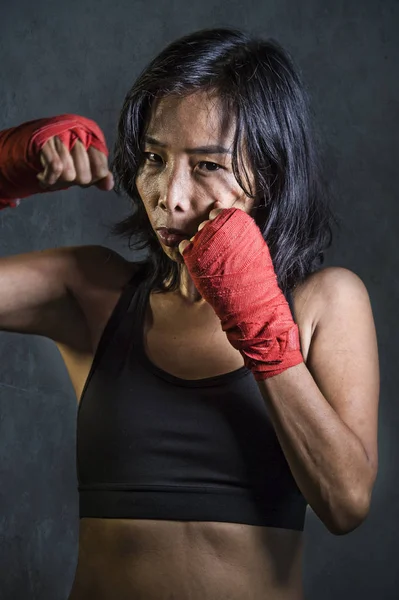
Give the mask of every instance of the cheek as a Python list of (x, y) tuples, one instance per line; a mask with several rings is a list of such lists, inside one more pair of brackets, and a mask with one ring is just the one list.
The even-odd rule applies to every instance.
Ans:
[(145, 174), (139, 174), (136, 178), (135, 182), (137, 190), (141, 199), (144, 204), (149, 204), (152, 198), (156, 192), (153, 179), (150, 180)]

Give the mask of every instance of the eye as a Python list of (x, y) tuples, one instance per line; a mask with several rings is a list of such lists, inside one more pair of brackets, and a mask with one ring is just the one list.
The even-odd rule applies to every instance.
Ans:
[(160, 158), (159, 156), (154, 153), (150, 152), (144, 152), (144, 158), (150, 162), (155, 162), (152, 160), (150, 160), (150, 156), (154, 156)]
[[(198, 164), (203, 165), (212, 165), (210, 166), (215, 167), (217, 168), (212, 168), (211, 171), (216, 171), (222, 168), (221, 166), (216, 163), (212, 162), (204, 161), (202, 161)], [(208, 169), (209, 168), (205, 169), (208, 170)]]

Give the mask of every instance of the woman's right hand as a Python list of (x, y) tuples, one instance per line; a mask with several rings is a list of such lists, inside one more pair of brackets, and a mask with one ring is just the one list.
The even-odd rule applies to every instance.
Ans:
[(39, 157), (44, 170), (37, 175), (41, 187), (46, 191), (53, 191), (67, 188), (72, 186), (89, 187), (93, 185), (104, 191), (111, 191), (114, 186), (114, 179), (108, 167), (108, 160), (105, 154), (90, 146), (87, 151), (82, 143), (78, 140), (70, 152), (56, 135), (50, 138), (42, 148)]

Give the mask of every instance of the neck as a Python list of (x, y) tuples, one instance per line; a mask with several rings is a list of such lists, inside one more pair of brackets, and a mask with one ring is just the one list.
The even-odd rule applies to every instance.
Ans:
[(187, 304), (192, 305), (197, 307), (206, 304), (206, 301), (204, 300), (195, 286), (193, 281), (186, 267), (182, 266), (180, 275), (180, 279), (179, 290), (176, 292), (179, 298)]
[[(179, 274), (180, 278), (179, 287), (176, 291), (172, 292), (175, 299), (180, 301), (187, 307), (191, 306), (196, 308), (204, 306), (207, 304), (200, 294), (195, 286), (186, 266), (184, 264), (180, 264)], [(170, 282), (169, 279), (166, 283)]]

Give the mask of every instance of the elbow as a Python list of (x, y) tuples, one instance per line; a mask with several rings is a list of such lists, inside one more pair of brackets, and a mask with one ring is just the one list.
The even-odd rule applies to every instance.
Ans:
[(333, 519), (326, 525), (328, 529), (333, 535), (340, 536), (348, 534), (358, 528), (366, 519), (370, 510), (370, 496), (368, 493), (366, 499), (364, 495), (363, 495), (361, 500), (357, 499), (347, 503), (346, 508), (336, 512)]
[(330, 533), (334, 535), (339, 536), (345, 535), (350, 533), (359, 527), (366, 519), (367, 515), (366, 515), (361, 518), (353, 519), (349, 520), (347, 519), (344, 523), (341, 521), (338, 523), (334, 523), (331, 527), (331, 524), (327, 527)]

